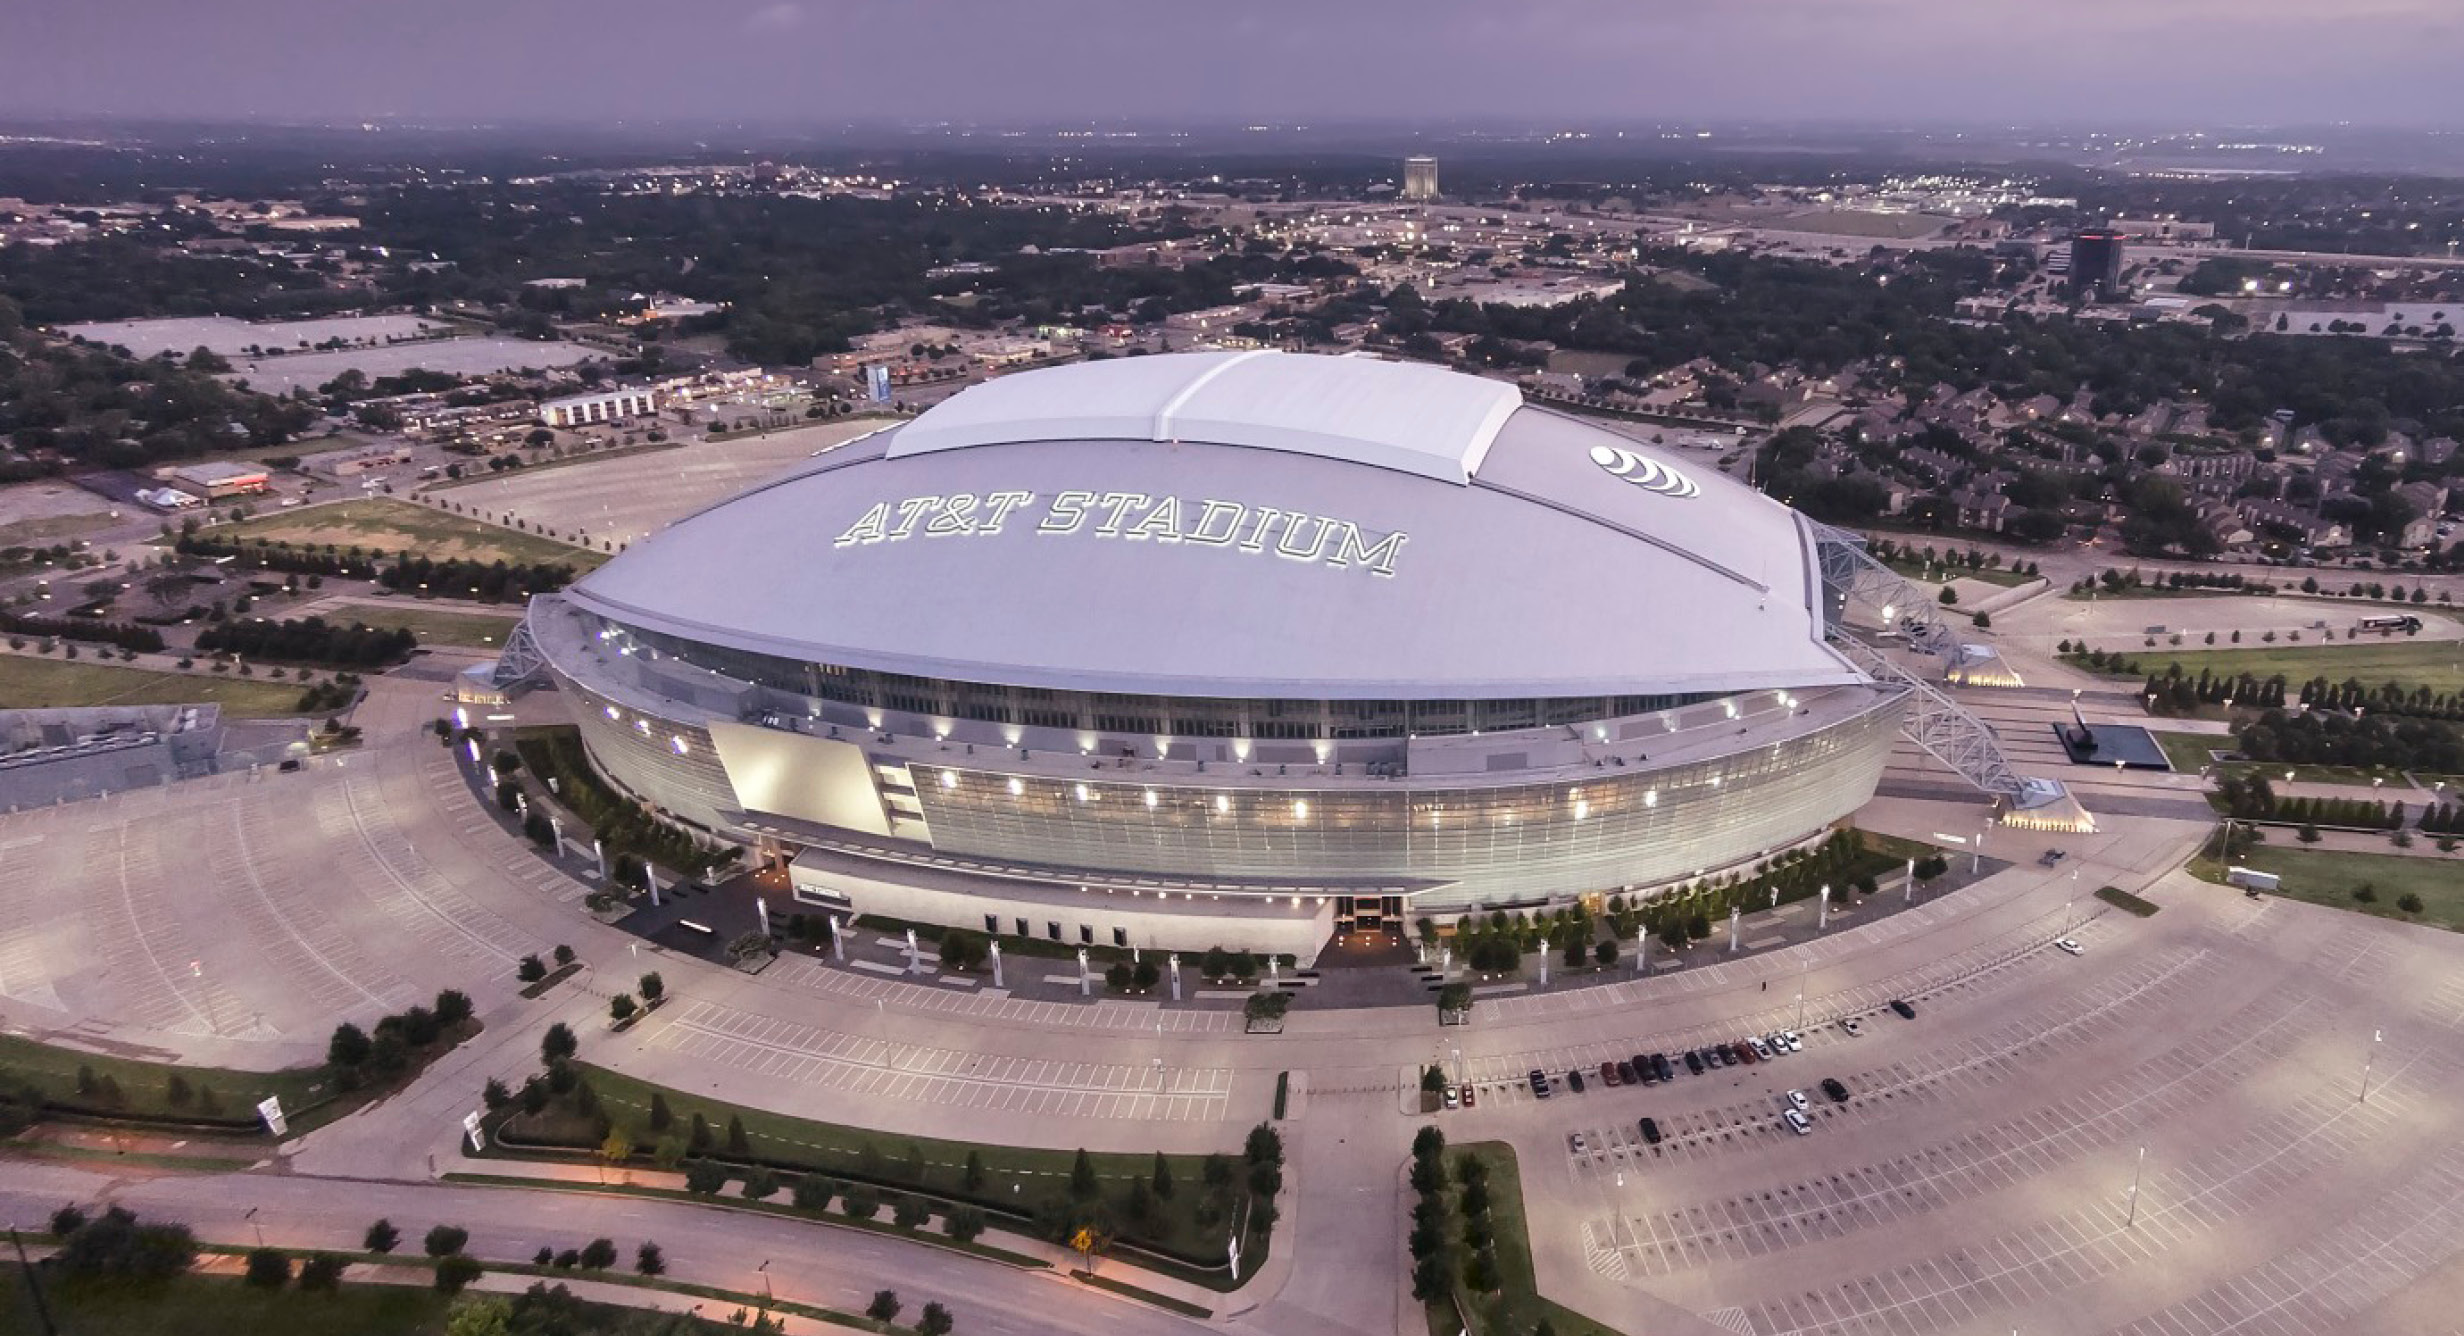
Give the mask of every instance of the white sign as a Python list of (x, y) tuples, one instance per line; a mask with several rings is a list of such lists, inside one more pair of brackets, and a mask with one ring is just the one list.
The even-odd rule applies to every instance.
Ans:
[(465, 1114), (463, 1125), (467, 1137), (474, 1152), (483, 1151), (485, 1147), (485, 1139), (480, 1112), (475, 1111)]
[(257, 1110), (271, 1135), (279, 1138), (287, 1135), (287, 1122), (277, 1096), (269, 1096), (257, 1105)]
[(1020, 490), (916, 497), (875, 503), (832, 541), (835, 548), (901, 541), (914, 537), (996, 536), (1014, 522), (1022, 527), (1031, 519), (1036, 536), (1088, 536), (1120, 540), (1226, 548), (1251, 556), (1269, 552), (1286, 560), (1324, 564), (1340, 569), (1357, 566), (1376, 576), (1389, 577), (1409, 534), (1368, 531), (1349, 521), (1215, 499), (1190, 500), (1131, 492), (1061, 491), (1039, 506), (1037, 494)]

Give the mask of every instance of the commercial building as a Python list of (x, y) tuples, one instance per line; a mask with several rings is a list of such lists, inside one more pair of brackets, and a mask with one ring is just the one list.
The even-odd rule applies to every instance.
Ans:
[(1422, 202), (1435, 201), (1438, 196), (1438, 163), (1436, 158), (1429, 156), (1413, 156), (1405, 159), (1402, 198), (1408, 201)]
[(2074, 292), (2087, 296), (2110, 297), (2120, 294), (2124, 260), (2125, 236), (2117, 230), (2086, 230), (2074, 234), (2069, 247), (2067, 273)]
[(270, 485), (270, 475), (261, 467), (221, 461), (208, 461), (171, 468), (165, 477), (180, 488), (210, 501), (266, 492)]
[(613, 422), (657, 413), (659, 406), (658, 394), (651, 388), (625, 388), (548, 400), (539, 405), (539, 418), (546, 426), (570, 428), (583, 425)]
[(824, 453), (802, 470), (684, 520), (531, 609), (526, 628), (607, 778), (671, 817), (788, 864), (797, 897), (815, 904), (1074, 942), (1194, 949), (1218, 943), (1311, 956), (1329, 934), (1472, 910), (1655, 892), (1817, 836), (1870, 798), (1909, 705), (1908, 686), (1872, 678), (1831, 644), (1814, 528), (1792, 510), (1674, 455), (1525, 403), (1513, 386), (1418, 365), (1253, 351), (1155, 356), (1030, 371), (970, 388), (908, 422)]

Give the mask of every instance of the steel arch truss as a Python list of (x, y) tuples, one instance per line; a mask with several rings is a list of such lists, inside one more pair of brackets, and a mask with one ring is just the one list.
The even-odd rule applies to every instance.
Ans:
[(1871, 556), (1861, 535), (1807, 520), (1815, 542), (1821, 581), (1837, 616), (1825, 618), (1835, 638), (1846, 633), (1844, 623), (1851, 609), (1865, 610), (1879, 628), (1898, 631), (1919, 651), (1945, 657), (1956, 650), (1956, 636), (1940, 616), (1937, 603), (1909, 580)]
[(499, 687), (508, 687), (521, 683), (543, 680), (546, 661), (530, 629), (527, 613), (509, 634), (491, 676), (492, 682)]
[(1910, 712), (1902, 728), (1909, 738), (1973, 786), (2016, 807), (2035, 795), (2043, 781), (2031, 781), (2018, 776), (2010, 767), (1991, 728), (1960, 707), (1952, 698), (1895, 662), (1877, 648), (1846, 634), (1833, 637), (1835, 646), (1876, 680), (1907, 686), (1910, 691)]

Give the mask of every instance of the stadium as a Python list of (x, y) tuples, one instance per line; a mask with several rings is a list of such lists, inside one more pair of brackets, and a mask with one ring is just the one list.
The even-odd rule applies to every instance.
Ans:
[(1829, 623), (1846, 601), (1826, 571), (1821, 526), (1699, 464), (1523, 401), (1513, 386), (1434, 368), (1366, 359), (1252, 352), (1167, 355), (1077, 364), (996, 379), (679, 522), (530, 610), (526, 631), (605, 777), (675, 821), (755, 849), (807, 905), (1061, 941), (1185, 950), (1217, 944), (1312, 958), (1331, 935), (1463, 912), (1651, 892), (1815, 839), (1868, 800), (1924, 686), (1879, 669)]

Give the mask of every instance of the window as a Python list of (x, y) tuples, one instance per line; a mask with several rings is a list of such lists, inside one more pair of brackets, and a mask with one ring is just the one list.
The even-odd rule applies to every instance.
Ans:
[(1112, 930), (1112, 943), (1117, 948), (1125, 948), (1129, 947), (1128, 936), (1125, 928), (1115, 927)]
[(1016, 929), (1016, 934), (1022, 938), (1031, 936), (1031, 929), (1029, 920), (1023, 917), (1015, 919)]
[(988, 914), (984, 916), (986, 935), (997, 937), (1000, 933), (998, 915)]
[(1092, 945), (1094, 941), (1094, 933), (1091, 925), (1082, 924), (1078, 926), (1081, 945)]
[(1047, 921), (1047, 928), (1048, 938), (1053, 941), (1058, 942), (1062, 940), (1062, 934), (1061, 925), (1056, 921)]

